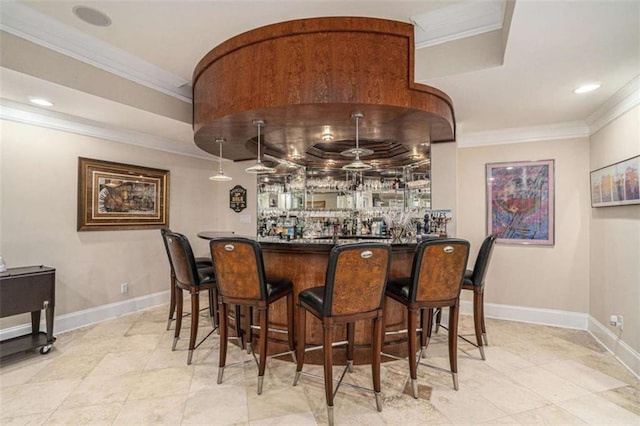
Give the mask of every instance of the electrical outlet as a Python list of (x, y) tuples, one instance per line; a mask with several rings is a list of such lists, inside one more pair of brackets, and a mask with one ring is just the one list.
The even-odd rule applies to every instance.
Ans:
[(121, 283), (121, 293), (123, 294), (128, 293), (128, 283), (124, 282), (126, 283)]
[(623, 331), (623, 316), (621, 315), (610, 315), (610, 325), (614, 327), (619, 327), (621, 331), (622, 329)]
[(621, 331), (622, 329), (623, 331), (623, 316), (621, 315), (617, 315), (618, 323), (619, 324), (617, 324)]

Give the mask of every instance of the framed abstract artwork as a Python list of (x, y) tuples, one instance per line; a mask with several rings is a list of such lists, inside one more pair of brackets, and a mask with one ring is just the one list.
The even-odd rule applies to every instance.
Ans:
[(169, 226), (169, 171), (125, 164), (104, 161), (80, 157), (78, 163), (78, 206), (77, 231), (155, 229)]
[(640, 168), (640, 155), (617, 163), (595, 170), (590, 173), (591, 198), (591, 207), (599, 207), (616, 206), (634, 204), (640, 204), (639, 172)]
[(491, 163), (486, 165), (487, 205), (487, 230), (489, 234), (497, 234), (496, 243), (519, 244), (554, 245), (554, 203), (555, 199), (554, 188), (554, 160), (544, 160), (540, 161), (527, 161), (503, 163)]

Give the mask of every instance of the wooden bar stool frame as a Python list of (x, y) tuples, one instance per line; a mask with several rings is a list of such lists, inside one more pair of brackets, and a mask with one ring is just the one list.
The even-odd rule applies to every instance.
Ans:
[[(426, 330), (431, 330), (433, 318), (433, 309), (438, 308), (449, 307), (449, 329), (454, 331), (448, 336), (450, 369), (454, 385), (454, 389), (458, 391), (457, 362), (457, 333), (460, 291), (469, 253), (469, 241), (451, 238), (449, 239), (429, 240), (419, 243), (414, 254), (411, 276), (390, 281), (387, 287), (386, 296), (402, 304), (407, 308), (408, 316), (407, 332), (408, 336), (408, 359), (413, 396), (418, 399), (417, 369), (418, 365), (433, 366), (421, 363), (420, 360), (428, 343)], [(417, 333), (420, 333), (421, 343), (420, 352), (417, 357)], [(418, 314), (422, 315), (422, 329), (418, 328)], [(384, 355), (395, 359), (399, 358), (389, 354)]]
[[(244, 365), (252, 360), (226, 365), (226, 359), (228, 343), (227, 317), (229, 304), (236, 305), (236, 326), (240, 323), (239, 307), (250, 307), (246, 315), (251, 315), (250, 310), (257, 309), (259, 326), (252, 326), (250, 318), (247, 318), (248, 326), (245, 331), (247, 338), (247, 350), (251, 352), (258, 367), (258, 395), (262, 394), (264, 374), (266, 368), (268, 332), (284, 332), (269, 326), (269, 305), (285, 297), (287, 305), (287, 330), (289, 351), (271, 355), (269, 357), (291, 355), (295, 361), (293, 284), (288, 279), (266, 277), (260, 245), (256, 241), (239, 237), (229, 237), (227, 238), (215, 238), (210, 241), (210, 248), (219, 290), (220, 334), (219, 366), (217, 383), (221, 385), (225, 368)], [(251, 348), (252, 329), (259, 329), (259, 360)], [(242, 332), (239, 336), (241, 347), (243, 344)]]
[[(168, 247), (165, 238), (164, 239), (166, 233), (171, 232), (171, 230), (167, 228), (161, 228), (160, 230), (164, 246), (169, 259), (170, 269), (170, 303), (169, 312), (166, 330), (170, 330), (171, 323), (175, 320), (174, 317), (176, 310), (177, 303), (176, 298), (176, 291), (175, 272), (171, 260)], [(196, 266), (198, 269), (207, 268), (212, 268), (212, 262), (210, 258), (206, 257), (195, 257)], [(218, 323), (217, 318), (217, 300), (214, 300), (213, 313), (213, 327), (216, 327)], [(190, 316), (189, 312), (183, 314), (183, 316)], [(207, 309), (209, 308), (204, 308), (200, 311)]]
[[(497, 236), (497, 234), (489, 234), (483, 241), (480, 248), (472, 270), (466, 269), (462, 286), (462, 290), (468, 290), (473, 291), (473, 311), (474, 327), (476, 342), (474, 343), (462, 335), (458, 335), (458, 337), (479, 349), (482, 360), (486, 360), (484, 346), (488, 346), (488, 340), (486, 330), (484, 310), (484, 296), (485, 280)], [(438, 309), (436, 317), (435, 324), (436, 334), (441, 326), (441, 320), (442, 311)], [(429, 328), (429, 336), (431, 328)]]
[[(383, 308), (385, 291), (391, 260), (391, 248), (388, 244), (374, 243), (360, 243), (333, 247), (330, 253), (324, 287), (314, 287), (300, 292), (298, 300), (298, 323), (297, 354), (298, 362), (293, 385), (296, 386), (301, 375), (315, 377), (319, 376), (302, 372), (305, 352), (322, 348), (323, 354), (325, 393), (329, 425), (334, 425), (334, 398), (347, 371), (352, 372), (354, 351), (355, 321), (373, 320), (372, 353), (372, 367), (373, 389), (366, 388), (348, 383), (343, 384), (362, 390), (375, 392), (377, 411), (382, 411), (380, 371), (384, 316)], [(306, 315), (307, 311), (323, 323), (323, 346), (306, 347)], [(333, 388), (333, 347), (347, 344), (347, 363), (335, 388)], [(333, 332), (336, 326), (345, 323), (347, 327), (347, 341), (333, 342)]]
[[(191, 246), (186, 236), (181, 234), (168, 231), (162, 233), (175, 277), (175, 285), (174, 289), (177, 309), (176, 323), (172, 351), (176, 349), (180, 334), (183, 316), (183, 290), (188, 291), (191, 297), (192, 318), (191, 322), (187, 364), (191, 364), (194, 350), (198, 347), (218, 328), (215, 320), (217, 293), (217, 287), (212, 268), (208, 274), (203, 274), (197, 267)], [(209, 312), (213, 330), (196, 344), (199, 318), (199, 293), (207, 289), (209, 293)]]

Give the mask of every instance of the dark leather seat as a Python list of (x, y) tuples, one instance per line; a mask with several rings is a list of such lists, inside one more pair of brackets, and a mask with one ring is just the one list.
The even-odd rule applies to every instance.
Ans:
[[(170, 309), (166, 328), (168, 331), (173, 320), (176, 308), (175, 274), (170, 258), (169, 259), (170, 267), (171, 267), (170, 280)], [(204, 274), (212, 274), (213, 272), (211, 259), (208, 257), (195, 257), (196, 266), (199, 270), (202, 269)], [(167, 255), (169, 257), (168, 247), (164, 238), (166, 233), (171, 232), (171, 230), (167, 228), (163, 228), (160, 230)], [(213, 309), (214, 313), (214, 325), (217, 325), (217, 303), (214, 303)]]
[[(249, 346), (252, 340), (252, 328), (259, 328), (259, 341), (258, 382), (258, 394), (262, 393), (264, 373), (266, 368), (268, 332), (275, 330), (268, 327), (269, 321), (269, 308), (271, 304), (285, 297), (287, 304), (287, 327), (288, 343), (290, 351), (278, 355), (293, 354), (295, 359), (293, 301), (293, 283), (287, 279), (266, 277), (265, 273), (261, 248), (258, 242), (246, 238), (235, 237), (231, 238), (218, 238), (210, 241), (211, 254), (217, 280), (220, 304), (220, 353), (217, 384), (221, 383), (226, 366), (226, 360), (228, 341), (227, 319), (228, 305), (244, 306), (249, 308), (248, 316), (249, 324), (246, 330)], [(252, 309), (257, 309), (259, 326), (255, 327), (251, 325)]]
[(196, 342), (199, 318), (199, 295), (201, 291), (209, 290), (209, 311), (212, 324), (215, 323), (216, 289), (216, 278), (213, 268), (198, 268), (190, 243), (185, 235), (168, 231), (162, 232), (175, 279), (175, 285), (174, 289), (177, 309), (176, 325), (172, 350), (175, 350), (180, 334), (183, 315), (183, 290), (187, 290), (191, 296), (191, 325), (187, 364), (191, 364), (194, 349), (197, 347)]
[[(420, 354), (416, 361), (417, 343), (417, 333), (421, 330), (422, 352), (426, 346), (426, 332), (431, 329), (433, 309), (438, 308), (449, 307), (449, 353), (450, 367), (455, 389), (458, 390), (457, 369), (457, 355), (456, 334), (458, 321), (459, 297), (469, 252), (469, 242), (461, 239), (439, 239), (423, 241), (417, 245), (413, 260), (411, 276), (389, 280), (385, 295), (407, 307), (408, 317), (407, 331), (408, 335), (408, 359), (414, 399), (418, 397), (417, 386), (417, 367), (420, 361)], [(418, 317), (421, 313), (428, 323), (418, 330)], [(424, 310), (428, 311), (425, 316)]]
[(324, 286), (309, 288), (299, 293), (297, 354), (298, 362), (294, 384), (296, 386), (302, 372), (306, 346), (306, 315), (307, 311), (320, 320), (323, 326), (324, 382), (329, 424), (333, 424), (334, 391), (333, 382), (333, 331), (337, 325), (347, 324), (347, 368), (350, 372), (353, 366), (355, 321), (373, 320), (373, 334), (371, 347), (373, 386), (378, 411), (382, 411), (380, 372), (383, 324), (383, 308), (385, 291), (391, 258), (391, 249), (389, 245), (377, 243), (364, 243), (336, 246), (331, 250)]

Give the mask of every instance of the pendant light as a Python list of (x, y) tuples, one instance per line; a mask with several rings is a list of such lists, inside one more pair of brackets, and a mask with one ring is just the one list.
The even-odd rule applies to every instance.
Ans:
[(209, 177), (210, 180), (218, 182), (231, 181), (232, 177), (225, 175), (223, 171), (222, 164), (222, 144), (227, 141), (223, 138), (216, 138), (216, 141), (219, 145), (219, 169), (218, 174), (213, 176)]
[(262, 174), (270, 174), (275, 173), (276, 170), (273, 168), (265, 166), (261, 161), (260, 156), (260, 130), (261, 126), (265, 124), (264, 120), (258, 119), (252, 121), (252, 123), (257, 126), (257, 161), (255, 165), (245, 169), (245, 171), (249, 173)]
[(358, 125), (359, 119), (363, 118), (363, 114), (359, 112), (354, 112), (351, 116), (351, 120), (355, 120), (356, 124), (355, 140), (356, 144), (355, 149), (355, 159), (353, 162), (346, 165), (342, 167), (343, 170), (352, 171), (359, 171), (372, 169), (372, 166), (364, 163), (360, 160), (359, 156), (361, 151), (359, 147), (359, 127)]

